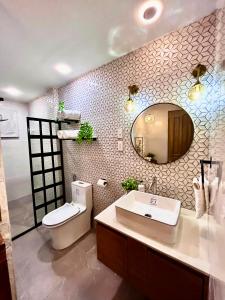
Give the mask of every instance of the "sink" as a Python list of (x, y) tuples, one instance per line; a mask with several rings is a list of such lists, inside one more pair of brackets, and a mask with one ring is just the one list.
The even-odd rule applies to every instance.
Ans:
[(126, 195), (121, 197), (116, 203), (116, 216), (118, 221), (133, 230), (148, 237), (154, 238), (163, 242), (172, 244), (176, 242), (177, 232), (178, 232), (179, 218), (181, 203), (179, 200), (174, 199), (137, 191), (131, 191)]

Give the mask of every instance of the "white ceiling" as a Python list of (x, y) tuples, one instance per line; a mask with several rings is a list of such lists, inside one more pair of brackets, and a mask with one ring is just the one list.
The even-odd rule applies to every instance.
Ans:
[[(25, 0), (0, 0), (0, 95), (8, 99), (15, 99), (15, 97), (10, 97), (2, 91), (5, 87), (14, 86), (24, 93), (16, 98), (19, 101), (29, 101), (42, 94), (49, 88), (60, 86), (81, 74), (100, 66), (141, 46), (147, 42), (210, 14), (215, 8), (216, 0), (161, 0), (165, 8), (160, 19), (154, 24), (145, 27), (138, 24), (135, 18), (135, 14), (142, 0)], [(54, 69), (53, 65), (61, 62), (70, 65), (73, 71), (67, 76), (58, 74)]]

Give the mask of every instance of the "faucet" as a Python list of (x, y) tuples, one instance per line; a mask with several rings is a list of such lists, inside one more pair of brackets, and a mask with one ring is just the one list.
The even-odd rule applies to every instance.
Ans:
[(153, 193), (154, 194), (156, 195), (157, 193), (157, 178), (158, 177), (154, 176), (151, 184), (150, 189)]

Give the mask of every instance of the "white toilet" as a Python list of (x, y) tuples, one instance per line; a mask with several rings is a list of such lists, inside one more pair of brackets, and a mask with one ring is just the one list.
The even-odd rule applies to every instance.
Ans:
[(71, 183), (72, 193), (72, 203), (67, 203), (44, 216), (42, 223), (45, 227), (49, 229), (51, 235), (53, 248), (58, 250), (63, 249), (69, 246), (90, 230), (91, 226), (92, 197), (92, 184), (80, 181), (76, 181)]

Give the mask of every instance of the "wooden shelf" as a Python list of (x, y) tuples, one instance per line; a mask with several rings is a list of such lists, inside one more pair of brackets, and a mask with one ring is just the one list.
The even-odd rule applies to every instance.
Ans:
[[(58, 139), (63, 141), (64, 140), (71, 140), (75, 141), (78, 139), (75, 138), (71, 139), (73, 138), (70, 138), (66, 139)], [(98, 140), (97, 139), (97, 137), (95, 137), (91, 140), (94, 141)], [(87, 139), (84, 139), (84, 141), (87, 141)]]
[(72, 123), (78, 123), (81, 121), (79, 120), (70, 120), (66, 119), (64, 120), (60, 121), (62, 120), (57, 120), (57, 122), (69, 124)]

